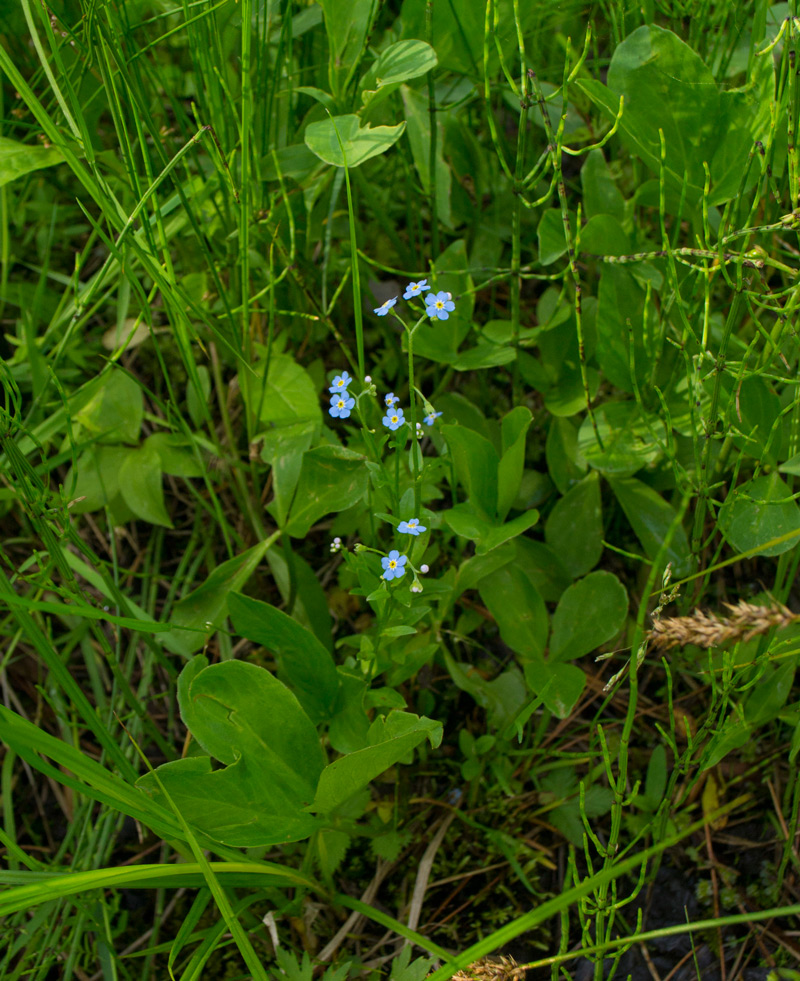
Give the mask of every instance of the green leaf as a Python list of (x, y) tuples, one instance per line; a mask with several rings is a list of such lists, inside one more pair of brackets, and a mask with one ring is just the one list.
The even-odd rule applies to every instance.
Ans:
[(594, 149), (586, 155), (581, 171), (581, 182), (583, 194), (583, 211), (586, 218), (591, 219), (597, 215), (610, 215), (622, 224), (625, 217), (625, 202), (612, 177), (601, 149)]
[[(427, 93), (402, 85), (401, 92), (407, 125), (407, 134), (416, 170), (421, 184), (426, 193), (431, 194), (430, 152), (431, 136), (431, 115), (429, 108)], [(436, 124), (436, 152), (434, 169), (436, 184), (436, 209), (439, 220), (450, 229), (453, 225), (451, 206), (451, 196), (452, 178), (451, 170), (443, 155), (443, 148), (445, 136), (443, 124), (435, 114)]]
[[(189, 681), (184, 684), (184, 705), (190, 701), (191, 732), (209, 756), (187, 758), (162, 765), (136, 783), (162, 805), (166, 800), (158, 781), (188, 822), (214, 839), (235, 847), (254, 847), (304, 839), (314, 832), (317, 821), (302, 809), (310, 803), (325, 762), (317, 733), (294, 695), (265, 669), (235, 659), (204, 667), (200, 657), (185, 667)], [(211, 756), (228, 765), (212, 770)]]
[(71, 494), (75, 503), (70, 506), (71, 512), (80, 514), (95, 511), (110, 503), (119, 492), (119, 474), (121, 465), (126, 456), (128, 447), (120, 445), (107, 446), (96, 445), (87, 449), (79, 458), (74, 472), (77, 478), (73, 491), (72, 486), (73, 469), (68, 472), (65, 482), (66, 491)]
[(216, 567), (203, 584), (175, 604), (170, 619), (173, 629), (162, 637), (163, 642), (172, 652), (188, 656), (202, 647), (206, 636), (220, 625), (227, 615), (227, 604), (229, 593), (242, 588), (263, 558), (273, 539), (268, 539)]
[(310, 150), (324, 162), (334, 166), (353, 168), (376, 156), (386, 152), (399, 138), (407, 127), (405, 122), (392, 126), (360, 126), (358, 115), (348, 114), (325, 119), (308, 125), (305, 132), (305, 141)]
[(360, 83), (364, 108), (372, 109), (400, 86), (402, 82), (424, 75), (437, 65), (437, 56), (433, 48), (423, 40), (405, 39), (390, 45), (385, 49)]
[(264, 378), (266, 361), (258, 361), (252, 371), (242, 371), (239, 375), (239, 382), (245, 403), (252, 416), (262, 423), (293, 424), (303, 421), (321, 423), (322, 415), (318, 392), (308, 373), (290, 357), (283, 355), (272, 355), (265, 383)]
[[(639, 541), (650, 559), (655, 559), (676, 516), (675, 509), (652, 488), (635, 478), (609, 478), (609, 482)], [(684, 527), (679, 526), (673, 536), (666, 553), (665, 562), (673, 563), (673, 578), (681, 578), (690, 573), (692, 561), (690, 548)]]
[(368, 484), (368, 472), (363, 454), (335, 445), (323, 445), (307, 452), (304, 456), (297, 490), (286, 530), (294, 538), (304, 538), (313, 524), (327, 514), (345, 510), (359, 502), (366, 493)]
[(332, 715), (339, 685), (335, 664), (329, 652), (314, 635), (286, 614), (265, 602), (234, 592), (228, 597), (228, 609), (235, 631), (241, 636), (263, 646), (277, 657), (282, 678), (294, 691), (301, 705), (315, 724), (327, 719)]
[(52, 166), (62, 162), (64, 158), (60, 150), (53, 147), (31, 146), (6, 138), (0, 137), (0, 187), (30, 172)]
[(433, 720), (406, 712), (392, 711), (385, 717), (379, 716), (371, 726), (368, 734), (369, 746), (341, 758), (326, 766), (321, 775), (312, 809), (319, 814), (329, 814), (364, 787), (373, 779), (405, 758), (408, 753), (427, 738), (435, 749), (442, 740), (442, 724)]
[[(603, 266), (600, 281), (596, 324), (597, 328), (597, 343), (596, 356), (602, 370), (614, 385), (629, 393), (635, 392), (631, 371), (631, 337), (633, 341), (633, 362), (635, 366), (635, 376), (640, 390), (644, 390), (649, 384), (653, 353), (649, 338), (653, 336), (653, 330), (645, 330), (645, 304), (646, 294), (626, 268), (612, 264)], [(609, 222), (614, 220), (605, 218), (601, 221)]]
[(558, 662), (573, 660), (594, 651), (621, 631), (628, 613), (628, 597), (624, 587), (616, 576), (607, 571), (596, 571), (575, 583), (564, 592), (553, 617), (549, 659)]
[(485, 680), (471, 665), (457, 662), (445, 651), (445, 662), (451, 677), (456, 686), (470, 695), (480, 707), (487, 712), (489, 727), (501, 730), (510, 724), (525, 702), (525, 686), (522, 674), (518, 668), (512, 667), (490, 680)]
[(567, 718), (580, 697), (586, 685), (586, 676), (583, 670), (574, 665), (563, 663), (540, 663), (532, 662), (524, 666), (525, 677), (531, 691), (540, 696), (545, 707), (560, 719)]
[(263, 433), (262, 459), (272, 466), (273, 488), (274, 497), (269, 509), (279, 527), (284, 527), (300, 474), (304, 454), (311, 446), (317, 427), (313, 421), (305, 421), (286, 424), (267, 430)]
[(546, 646), (549, 627), (549, 620), (544, 601), (523, 571), (514, 565), (506, 565), (480, 580), (478, 587), (482, 599), (497, 623), (503, 641), (523, 658), (532, 658), (540, 661)]
[(581, 231), (580, 242), (580, 251), (582, 256), (587, 253), (597, 255), (618, 256), (630, 254), (632, 250), (631, 242), (627, 234), (623, 229), (618, 219), (610, 215), (600, 214), (591, 218)]
[(563, 496), (572, 486), (580, 481), (586, 473), (588, 466), (578, 448), (578, 432), (574, 423), (566, 418), (555, 417), (551, 421), (545, 447), (548, 471), (553, 482)]
[(329, 44), (329, 76), (333, 79), (335, 92), (361, 54), (376, 9), (373, 0), (320, 0)]
[[(550, 265), (567, 252), (567, 243), (563, 215), (559, 208), (550, 208), (543, 213), (537, 229), (539, 260), (542, 266)], [(576, 228), (575, 215), (568, 213), (572, 239), (574, 243)]]
[(162, 432), (155, 432), (144, 441), (144, 446), (154, 448), (157, 453), (161, 470), (165, 473), (172, 475), (186, 478), (203, 476), (204, 469), (197, 457), (190, 441), (184, 435)]
[(161, 460), (154, 444), (145, 443), (140, 449), (128, 449), (120, 465), (119, 478), (119, 489), (123, 499), (132, 512), (138, 517), (152, 524), (170, 528), (174, 527), (165, 508), (162, 481)]
[(526, 435), (534, 417), (526, 406), (517, 406), (504, 416), (501, 425), (501, 431), (503, 452), (498, 467), (498, 493), (497, 514), (500, 519), (504, 520), (518, 494), (524, 469)]
[[(755, 554), (766, 556), (777, 556), (796, 547), (800, 538), (800, 509), (792, 497), (792, 492), (776, 472), (743, 483), (729, 494), (719, 513), (718, 522), (720, 530), (726, 539), (737, 552), (749, 552), (756, 549)], [(787, 535), (786, 541), (770, 545), (766, 543)]]
[(574, 579), (584, 576), (598, 563), (603, 550), (603, 527), (599, 478), (597, 472), (592, 472), (557, 501), (547, 520), (545, 528), (545, 540), (558, 556), (561, 563)]
[(126, 372), (113, 367), (82, 388), (71, 400), (71, 413), (89, 432), (106, 440), (133, 443), (138, 442), (144, 409), (142, 389)]
[(595, 419), (602, 443), (602, 448), (596, 437), (591, 418), (587, 416), (581, 425), (578, 436), (578, 449), (589, 465), (604, 474), (623, 476), (631, 476), (640, 469), (654, 463), (661, 455), (666, 436), (663, 424), (656, 416), (644, 417), (635, 401), (625, 402), (609, 402), (594, 410)]
[(441, 427), (441, 432), (447, 442), (448, 450), (452, 458), (459, 481), (466, 490), (470, 502), (482, 510), (487, 518), (493, 518), (497, 512), (499, 457), (493, 445), (486, 439), (474, 431), (463, 426), (446, 425)]

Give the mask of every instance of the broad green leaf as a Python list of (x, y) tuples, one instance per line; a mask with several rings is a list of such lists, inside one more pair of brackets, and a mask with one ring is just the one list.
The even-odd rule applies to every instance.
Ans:
[(581, 231), (580, 242), (580, 251), (582, 256), (587, 253), (595, 255), (618, 256), (630, 254), (632, 250), (630, 238), (623, 229), (618, 219), (610, 215), (601, 214), (591, 217)]
[(532, 662), (523, 666), (527, 684), (534, 694), (539, 694), (545, 707), (560, 719), (567, 718), (580, 697), (586, 685), (586, 676), (583, 670), (572, 664), (560, 663), (542, 663)]
[(315, 724), (331, 717), (338, 690), (338, 678), (335, 665), (329, 652), (312, 633), (286, 614), (265, 602), (235, 592), (230, 594), (228, 601), (229, 612), (235, 631), (241, 636), (263, 646), (277, 657), (282, 678), (292, 689), (306, 712)]
[[(722, 388), (728, 399), (727, 413), (732, 429), (732, 439), (737, 448), (768, 465), (774, 466), (780, 456), (782, 440), (781, 430), (779, 421), (783, 407), (778, 396), (761, 377), (748, 376), (738, 380), (734, 377), (722, 374)], [(706, 384), (709, 396), (713, 389), (713, 384)]]
[(479, 556), (475, 555), (463, 561), (458, 569), (454, 591), (454, 599), (469, 589), (475, 588), (479, 581), (493, 572), (514, 561), (516, 553), (515, 548), (511, 543)]
[(758, 682), (746, 700), (744, 715), (747, 722), (755, 726), (762, 726), (778, 717), (791, 692), (796, 670), (796, 658), (791, 658), (776, 666), (769, 666), (765, 674)]
[(349, 114), (325, 119), (308, 125), (305, 134), (305, 141), (310, 150), (324, 162), (334, 166), (354, 168), (375, 156), (382, 154), (396, 142), (405, 130), (405, 121), (395, 126), (360, 126), (359, 116)]
[(409, 752), (427, 738), (435, 749), (442, 740), (442, 724), (431, 719), (404, 712), (392, 711), (385, 717), (379, 716), (371, 726), (368, 734), (369, 746), (345, 756), (326, 766), (321, 775), (312, 809), (317, 813), (329, 814), (369, 783), (373, 779), (405, 758)]
[[(718, 525), (725, 538), (738, 553), (756, 550), (756, 554), (767, 556), (777, 556), (794, 548), (800, 540), (800, 509), (792, 497), (792, 492), (776, 472), (746, 482), (731, 491), (719, 512)], [(783, 536), (790, 536), (784, 541), (770, 546), (766, 543)]]
[(336, 94), (340, 88), (356, 61), (360, 57), (377, 8), (373, 0), (320, 0), (329, 44), (329, 65), (328, 74)]
[(512, 667), (490, 680), (484, 679), (471, 665), (457, 662), (445, 650), (444, 655), (449, 674), (457, 687), (471, 696), (479, 706), (487, 712), (489, 727), (501, 730), (510, 724), (523, 705), (526, 697), (524, 679), (518, 668)]
[(364, 108), (372, 110), (392, 92), (397, 90), (402, 82), (424, 75), (437, 65), (436, 51), (423, 40), (407, 39), (396, 42), (385, 49), (360, 83)]
[(188, 656), (202, 647), (207, 635), (221, 624), (227, 615), (227, 603), (230, 592), (241, 589), (258, 566), (273, 539), (268, 539), (216, 567), (203, 584), (175, 604), (170, 619), (173, 629), (161, 638), (168, 649), (176, 653)]
[[(560, 208), (548, 208), (542, 215), (537, 229), (539, 261), (542, 265), (548, 265), (553, 263), (567, 252), (567, 243), (563, 215)], [(576, 227), (575, 216), (570, 212), (568, 215), (573, 243), (575, 238)]]
[[(426, 193), (431, 194), (430, 144), (431, 140), (431, 115), (429, 108), (427, 93), (402, 85), (401, 90), (407, 125), (407, 134), (419, 180)], [(444, 127), (438, 116), (434, 115), (436, 122), (436, 154), (434, 167), (436, 186), (436, 211), (440, 221), (449, 229), (453, 224), (451, 209), (451, 191), (452, 177), (450, 168), (443, 155), (443, 150), (445, 135)]]
[(60, 150), (54, 147), (31, 146), (6, 138), (0, 137), (0, 187), (28, 173), (55, 165), (62, 162), (64, 158)]
[(119, 489), (123, 499), (132, 512), (138, 517), (152, 524), (170, 528), (173, 527), (164, 503), (161, 463), (156, 447), (152, 444), (145, 443), (142, 447), (128, 449), (120, 465), (119, 478)]
[(489, 441), (477, 433), (463, 426), (447, 425), (441, 427), (441, 431), (447, 443), (449, 453), (453, 460), (456, 472), (460, 482), (467, 492), (469, 501), (483, 511), (487, 518), (493, 518), (497, 512), (498, 488), (498, 472), (499, 460), (497, 452)]
[(158, 455), (161, 470), (165, 473), (175, 476), (184, 477), (203, 477), (204, 469), (202, 463), (198, 461), (195, 451), (187, 437), (177, 433), (157, 432), (149, 436), (144, 442), (144, 446), (154, 448)]
[(624, 625), (628, 610), (628, 597), (625, 589), (616, 576), (609, 572), (599, 570), (592, 573), (577, 582), (564, 592), (553, 616), (549, 653), (549, 659), (552, 663), (572, 660), (594, 651), (619, 633)]
[(516, 359), (516, 351), (513, 347), (491, 343), (479, 342), (476, 346), (458, 353), (452, 363), (453, 369), (457, 371), (473, 371), (508, 364)]
[(545, 540), (559, 558), (560, 562), (573, 578), (584, 576), (598, 563), (603, 550), (603, 527), (599, 478), (597, 472), (592, 472), (582, 481), (573, 487), (557, 501), (548, 517), (545, 529)]
[(121, 464), (125, 458), (128, 448), (122, 445), (95, 445), (86, 450), (79, 458), (74, 472), (77, 479), (73, 490), (72, 485), (73, 469), (68, 472), (65, 482), (65, 488), (75, 502), (70, 509), (73, 513), (81, 514), (98, 510), (111, 502), (119, 493), (119, 476)]
[(290, 598), (294, 593), (294, 605), (291, 616), (303, 626), (310, 629), (327, 650), (333, 651), (332, 624), (327, 598), (311, 565), (293, 550), (291, 550), (291, 571), (286, 560), (287, 550), (289, 543), (284, 539), (280, 550), (270, 549), (266, 554), (267, 563), (284, 602), (288, 603)]
[(313, 421), (305, 421), (286, 424), (266, 430), (263, 434), (262, 459), (272, 466), (273, 488), (274, 497), (269, 509), (280, 528), (285, 524), (300, 474), (302, 466), (303, 456), (310, 447), (317, 427)]
[(71, 401), (72, 414), (89, 432), (107, 441), (137, 443), (144, 411), (142, 390), (126, 372), (116, 367), (105, 372), (78, 392)]
[[(652, 488), (635, 478), (619, 478), (609, 477), (609, 482), (627, 518), (648, 557), (654, 560), (676, 515), (675, 509)], [(683, 527), (679, 526), (673, 536), (666, 552), (665, 561), (673, 563), (673, 578), (681, 578), (691, 572), (691, 553), (686, 533)]]
[[(654, 334), (653, 325), (652, 302), (647, 315), (645, 305), (646, 294), (628, 270), (622, 266), (605, 264), (602, 270), (599, 289), (597, 315), (597, 343), (596, 356), (602, 370), (613, 384), (624, 391), (633, 393), (630, 343), (633, 338), (633, 361), (640, 390), (645, 390), (649, 385), (653, 354), (651, 340)], [(650, 318), (645, 326), (645, 315)]]
[(526, 406), (517, 406), (505, 415), (501, 423), (501, 430), (503, 451), (498, 467), (498, 493), (497, 514), (500, 519), (504, 520), (518, 494), (524, 469), (526, 434), (534, 418)]
[[(254, 847), (307, 838), (316, 828), (316, 820), (302, 810), (311, 802), (325, 761), (315, 727), (303, 711), (295, 696), (266, 670), (245, 662), (231, 660), (205, 667), (195, 661), (185, 667), (191, 676), (184, 697), (191, 702), (192, 734), (210, 756), (185, 758), (165, 765), (139, 779), (138, 785), (162, 804), (166, 802), (158, 781), (189, 823), (220, 842), (237, 847)], [(211, 757), (228, 764), (220, 769), (212, 770)]]
[(262, 180), (269, 181), (274, 181), (282, 177), (302, 181), (312, 173), (319, 165), (319, 159), (305, 143), (291, 145), (273, 151), (262, 158), (260, 172)]
[(494, 525), (477, 544), (476, 554), (482, 554), (488, 552), (521, 535), (538, 522), (539, 512), (535, 509), (530, 509), (511, 520), (503, 523)]
[(591, 467), (605, 474), (631, 477), (636, 471), (654, 463), (661, 455), (666, 436), (663, 424), (656, 416), (644, 417), (635, 401), (624, 402), (609, 402), (595, 409), (594, 415), (602, 446), (597, 440), (591, 418), (587, 415), (580, 427), (578, 438), (578, 450)]
[(264, 378), (266, 362), (258, 361), (252, 371), (240, 371), (239, 380), (243, 397), (249, 412), (262, 423), (285, 424), (294, 424), (304, 421), (321, 422), (322, 416), (319, 393), (307, 372), (290, 357), (283, 355), (272, 355), (265, 383)]
[(612, 177), (601, 149), (594, 149), (586, 155), (581, 171), (581, 183), (583, 194), (583, 213), (588, 220), (597, 215), (610, 215), (622, 224), (625, 217), (625, 202)]
[(556, 417), (551, 420), (545, 446), (547, 466), (550, 477), (561, 494), (565, 494), (572, 486), (580, 481), (589, 467), (578, 448), (578, 431), (571, 419)]
[(441, 363), (452, 364), (458, 360), (457, 350), (471, 329), (471, 319), (474, 308), (474, 294), (472, 277), (467, 271), (469, 263), (464, 239), (458, 239), (450, 244), (434, 263), (435, 278), (429, 278), (429, 282), (436, 291), (451, 292), (456, 301), (456, 308), (446, 321), (433, 321), (424, 325), (416, 332), (413, 342), (414, 353)]
[(544, 602), (524, 572), (514, 565), (506, 565), (480, 580), (478, 587), (481, 597), (497, 623), (503, 641), (521, 657), (540, 660), (547, 642), (549, 619)]
[(519, 536), (513, 542), (518, 567), (525, 573), (546, 603), (556, 603), (565, 590), (571, 583), (571, 577), (564, 568), (558, 555), (546, 543), (524, 536)]
[(293, 538), (304, 538), (313, 524), (325, 515), (352, 507), (362, 499), (368, 488), (368, 472), (363, 454), (336, 445), (323, 445), (307, 452), (304, 456), (296, 494), (286, 529)]

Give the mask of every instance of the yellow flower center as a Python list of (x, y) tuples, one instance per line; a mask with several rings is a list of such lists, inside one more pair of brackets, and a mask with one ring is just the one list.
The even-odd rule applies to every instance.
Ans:
[(391, 419), (392, 423), (394, 423), (398, 421), (398, 418), (395, 414)]
[(390, 570), (396, 568), (397, 564), (398, 563), (394, 560), (390, 560), (389, 566)]
[(436, 307), (437, 309), (441, 309), (444, 307), (444, 303), (441, 301), (437, 301), (436, 303)]

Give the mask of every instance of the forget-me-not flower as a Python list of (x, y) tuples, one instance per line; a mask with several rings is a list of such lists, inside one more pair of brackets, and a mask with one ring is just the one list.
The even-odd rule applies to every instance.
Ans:
[(389, 580), (401, 578), (405, 572), (405, 565), (407, 561), (407, 556), (399, 554), (399, 550), (391, 550), (387, 557), (382, 557), (381, 562), (384, 570), (382, 578)]
[(397, 302), (397, 296), (396, 296), (387, 300), (380, 306), (374, 309), (374, 313), (379, 316), (383, 316), (387, 315), (389, 311)]
[(408, 521), (401, 521), (396, 530), (400, 533), (404, 533), (416, 536), (427, 530), (426, 526), (422, 526), (419, 522), (419, 519), (412, 519)]
[(442, 412), (433, 412), (424, 417), (424, 421), (428, 426), (432, 426), (436, 418), (442, 415)]
[(399, 398), (395, 396), (392, 391), (385, 396), (385, 405), (390, 408), (399, 402)]
[(331, 396), (331, 407), (328, 413), (335, 418), (348, 418), (352, 409), (355, 405), (355, 399), (349, 396), (346, 391), (338, 395)]
[(347, 371), (343, 371), (342, 374), (335, 377), (329, 389), (329, 393), (337, 393), (341, 394), (346, 393), (349, 383), (353, 380)]
[(431, 318), (437, 318), (441, 320), (445, 320), (449, 319), (449, 313), (455, 310), (455, 305), (449, 292), (440, 291), (437, 294), (429, 293), (425, 296), (426, 312)]
[(390, 408), (382, 420), (383, 424), (393, 431), (397, 430), (402, 425), (406, 422), (402, 408)]
[(431, 289), (430, 288), (427, 283), (427, 279), (422, 281), (409, 283), (403, 296), (404, 299), (411, 299), (420, 295), (423, 291)]

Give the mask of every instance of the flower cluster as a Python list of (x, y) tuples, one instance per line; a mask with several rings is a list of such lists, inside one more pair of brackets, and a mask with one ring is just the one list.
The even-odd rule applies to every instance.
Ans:
[[(445, 291), (433, 292), (426, 280), (409, 283), (403, 295), (404, 299), (408, 300), (425, 295), (426, 314), (433, 319), (445, 320), (449, 319), (449, 314), (455, 310), (455, 306), (451, 293)], [(397, 303), (397, 295), (385, 301), (380, 307), (374, 308), (374, 313), (379, 316), (386, 316), (390, 309)]]

